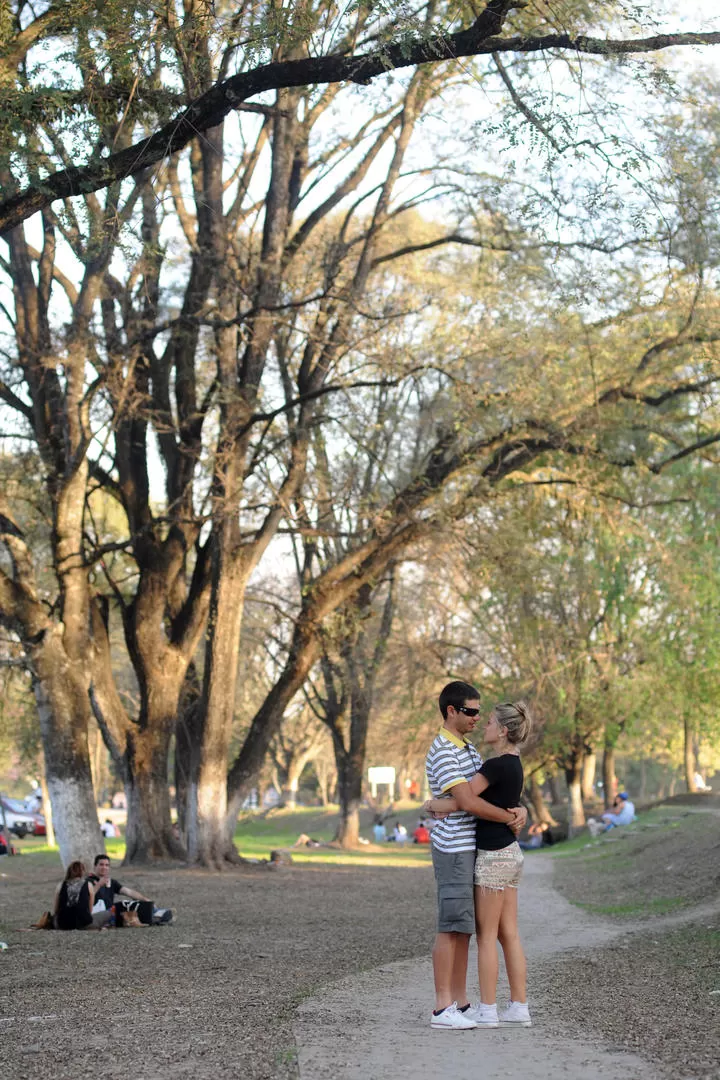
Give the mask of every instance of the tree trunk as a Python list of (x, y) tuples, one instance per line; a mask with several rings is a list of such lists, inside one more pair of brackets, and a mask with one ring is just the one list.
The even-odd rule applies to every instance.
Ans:
[(640, 762), (640, 780), (638, 794), (638, 799), (641, 803), (646, 799), (647, 793), (647, 759), (643, 758)]
[(232, 836), (227, 834), (228, 763), (234, 711), (241, 629), (247, 573), (244, 563), (228, 553), (217, 550), (214, 556), (213, 585), (207, 642), (202, 696), (198, 706), (200, 734), (199, 763), (187, 821), (188, 857), (190, 861), (219, 869), (230, 855)]
[(615, 772), (615, 746), (612, 740), (606, 737), (604, 747), (602, 767), (603, 777), (603, 790), (604, 806), (606, 810), (611, 809), (615, 794), (615, 790), (617, 782)]
[(582, 780), (581, 784), (583, 801), (593, 801), (595, 798), (595, 790), (594, 786), (595, 780), (597, 760), (594, 749), (587, 748), (583, 762)]
[(175, 728), (180, 677), (176, 671), (167, 671), (163, 687), (156, 680), (153, 697), (143, 703), (145, 715), (141, 715), (140, 723), (128, 732), (124, 763), (127, 806), (126, 846), (125, 863), (143, 863), (155, 858), (183, 858), (185, 854), (182, 844), (175, 836), (172, 827), (168, 774), (170, 741)]
[(690, 712), (685, 712), (683, 723), (684, 729), (684, 769), (686, 786), (688, 793), (695, 793), (697, 789), (695, 778), (696, 769), (695, 764), (695, 755), (694, 740), (695, 732)]
[(557, 775), (554, 771), (548, 773), (546, 778), (550, 791), (551, 804), (556, 806), (560, 804), (562, 800), (558, 786)]
[(356, 849), (359, 844), (359, 813), (362, 797), (362, 775), (364, 760), (364, 754), (360, 757), (348, 753), (336, 743), (336, 755), (340, 817), (336, 838), (340, 846), (347, 849)]
[(196, 804), (195, 788), (199, 763), (199, 754), (202, 732), (200, 702), (201, 689), (195, 665), (191, 662), (186, 676), (178, 714), (175, 732), (175, 780), (177, 819), (181, 835), (186, 838), (188, 813)]
[(530, 802), (532, 819), (535, 824), (544, 822), (551, 826), (555, 826), (559, 823), (553, 818), (552, 814), (543, 797), (541, 787), (535, 775), (530, 776), (527, 786), (528, 797)]
[(575, 831), (585, 825), (585, 818), (582, 795), (582, 784), (583, 762), (584, 756), (581, 750), (573, 754), (565, 768), (565, 772), (568, 789), (568, 834), (571, 839)]
[(330, 800), (330, 791), (331, 769), (326, 755), (322, 754), (311, 763), (316, 777), (318, 792), (322, 807), (328, 807)]
[(291, 757), (288, 766), (284, 784), (281, 789), (281, 797), (283, 805), (289, 809), (295, 809), (297, 805), (297, 798), (301, 776), (304, 770), (308, 760), (307, 755), (302, 754), (295, 757)]
[(42, 812), (45, 819), (46, 829), (46, 842), (49, 847), (56, 847), (57, 845), (53, 823), (51, 803), (47, 784), (45, 763), (43, 758), (40, 781), (42, 796)]
[(281, 790), (281, 798), (282, 804), (285, 808), (293, 810), (297, 808), (297, 795), (299, 778), (295, 776), (284, 785)]
[(57, 626), (48, 629), (32, 657), (35, 675), (33, 685), (38, 711), (46, 768), (46, 780), (52, 811), (52, 821), (63, 866), (78, 858), (90, 866), (95, 855), (104, 849), (93, 788), (87, 736), (90, 709), (86, 674), (67, 657), (61, 638), (62, 630)]

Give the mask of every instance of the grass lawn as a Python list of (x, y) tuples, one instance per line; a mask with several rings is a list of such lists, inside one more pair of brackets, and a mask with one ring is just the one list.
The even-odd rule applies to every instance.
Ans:
[(678, 806), (661, 806), (641, 813), (637, 821), (630, 826), (612, 830), (593, 840), (585, 834), (563, 844), (553, 853), (555, 884), (570, 901), (596, 914), (628, 919), (660, 915), (686, 905), (698, 903), (716, 894), (715, 875), (707, 871), (716, 864), (718, 843), (720, 836), (720, 819), (716, 813), (691, 810)]
[[(293, 810), (278, 810), (263, 818), (256, 815), (248, 815), (240, 820), (234, 838), (236, 846), (241, 855), (251, 858), (268, 858), (272, 850), (278, 848), (289, 850), (295, 862), (309, 863), (364, 866), (425, 866), (431, 862), (429, 847), (415, 844), (397, 845), (391, 842), (384, 845), (370, 844), (365, 848), (347, 852), (331, 848), (298, 848), (292, 847), (302, 833), (325, 843), (330, 842), (335, 834), (338, 818), (337, 808), (306, 807)], [(419, 813), (417, 805), (400, 809), (390, 820), (399, 820), (407, 826), (409, 835), (415, 827)], [(370, 826), (371, 814), (365, 810), (361, 816), (361, 832), (367, 839), (371, 834)]]
[[(324, 843), (330, 842), (335, 834), (338, 820), (338, 807), (332, 806), (326, 809), (318, 807), (300, 807), (294, 810), (276, 809), (266, 816), (250, 813), (241, 816), (234, 837), (234, 842), (240, 854), (246, 858), (267, 859), (275, 848), (289, 850), (294, 862), (305, 864), (386, 867), (408, 867), (429, 865), (431, 861), (429, 846), (411, 844), (397, 845), (392, 842), (382, 845), (372, 843), (355, 851), (346, 852), (336, 848), (293, 848), (299, 836), (303, 833)], [(386, 824), (389, 833), (396, 819), (401, 821), (412, 835), (421, 811), (416, 803), (406, 803), (401, 805)], [(13, 841), (22, 853), (55, 853), (42, 838), (27, 837), (21, 841)], [(113, 862), (121, 862), (124, 856), (124, 837), (106, 840), (106, 850)], [(373, 816), (372, 811), (364, 809), (361, 813), (361, 834), (368, 838), (372, 837), (371, 825)]]

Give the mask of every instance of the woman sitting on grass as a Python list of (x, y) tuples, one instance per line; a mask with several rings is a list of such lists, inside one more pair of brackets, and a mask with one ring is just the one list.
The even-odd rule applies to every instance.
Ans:
[(93, 925), (92, 911), (94, 890), (87, 880), (87, 871), (82, 861), (72, 861), (67, 868), (65, 877), (56, 890), (54, 907), (55, 923), (57, 929), (66, 930), (84, 929)]
[[(513, 832), (506, 824), (477, 819), (477, 849), (474, 876), (479, 978), (481, 1001), (472, 1012), (478, 1026), (496, 1027), (501, 1023), (529, 1027), (531, 1023), (526, 997), (526, 962), (519, 936), (517, 921), (517, 890), (521, 879), (524, 857)], [(481, 770), (469, 781), (473, 793), (495, 806), (507, 809), (518, 805), (524, 781), (518, 746), (529, 738), (532, 723), (528, 707), (524, 702), (496, 704), (485, 726), (484, 741), (497, 754), (483, 763)], [(510, 988), (511, 1001), (498, 1018), (496, 999), (498, 972), (497, 941), (502, 946)], [(444, 797), (425, 804), (436, 814), (445, 814), (457, 809), (454, 799)]]

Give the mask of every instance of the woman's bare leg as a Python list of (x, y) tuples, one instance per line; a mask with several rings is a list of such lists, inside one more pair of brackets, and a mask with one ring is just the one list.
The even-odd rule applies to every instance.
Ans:
[(486, 1004), (495, 1004), (496, 999), (498, 972), (498, 955), (497, 948), (499, 924), (503, 905), (504, 891), (487, 889), (475, 886), (475, 905), (478, 951), (478, 971), (481, 1003)]
[(526, 1003), (526, 961), (519, 934), (517, 921), (518, 905), (518, 889), (509, 887), (504, 890), (504, 900), (499, 920), (498, 937), (503, 950), (508, 979), (510, 987), (510, 997), (512, 1001)]

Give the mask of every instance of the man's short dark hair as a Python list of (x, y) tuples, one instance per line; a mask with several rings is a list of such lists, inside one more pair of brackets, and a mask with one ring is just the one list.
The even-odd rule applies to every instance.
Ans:
[(478, 700), (480, 696), (479, 691), (471, 685), (462, 681), (453, 681), (445, 686), (439, 697), (439, 707), (444, 720), (447, 718), (447, 712), (449, 705), (457, 710), (463, 706), (468, 700)]
[(98, 865), (99, 861), (107, 859), (109, 862), (109, 855), (102, 853), (95, 856), (93, 864), (94, 867)]

